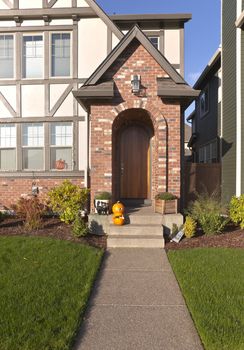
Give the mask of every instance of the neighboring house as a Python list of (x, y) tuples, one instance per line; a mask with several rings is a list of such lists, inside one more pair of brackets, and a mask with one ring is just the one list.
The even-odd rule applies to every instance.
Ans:
[(223, 102), (222, 111), (222, 184), (223, 198), (228, 199), (233, 195), (239, 195), (244, 192), (244, 102), (244, 78), (244, 0), (222, 0), (222, 72), (223, 76), (222, 81), (222, 98)]
[(193, 132), (189, 145), (192, 148), (195, 162), (221, 162), (221, 186), (222, 198), (224, 202), (229, 201), (233, 195), (239, 195), (244, 192), (244, 116), (244, 98), (243, 87), (244, 81), (243, 77), (244, 71), (244, 1), (240, 0), (222, 0), (222, 38), (221, 49), (218, 50), (194, 86), (195, 89), (200, 89), (201, 93), (196, 102), (196, 112), (187, 119), (192, 120)]
[(199, 93), (188, 86), (182, 77), (184, 73), (184, 24), (192, 18), (189, 14), (125, 15), (109, 16), (92, 0), (0, 0), (0, 196), (0, 203), (9, 205), (18, 199), (22, 194), (31, 193), (33, 184), (38, 185), (41, 194), (66, 179), (91, 189), (91, 204), (97, 191), (111, 191), (114, 200), (123, 198), (152, 199), (158, 191), (170, 191), (181, 197), (181, 167), (184, 157), (184, 110)]
[(192, 136), (188, 145), (192, 149), (193, 157), (193, 161), (197, 163), (211, 163), (220, 161), (219, 145), (219, 141), (221, 130), (220, 120), (221, 110), (221, 52), (219, 48), (206, 67), (194, 86), (195, 89), (202, 90), (199, 96), (196, 100), (196, 104), (195, 111), (186, 119), (192, 122)]

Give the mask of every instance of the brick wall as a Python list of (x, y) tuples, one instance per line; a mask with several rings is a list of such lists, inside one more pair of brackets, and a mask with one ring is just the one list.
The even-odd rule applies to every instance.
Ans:
[[(33, 179), (31, 178), (6, 178), (0, 177), (0, 205), (4, 205), (4, 206), (8, 207), (12, 204), (15, 204), (20, 197), (24, 195), (31, 194)], [(64, 178), (42, 178), (34, 180), (39, 189), (39, 195), (43, 198), (51, 188), (60, 184), (64, 181)], [(84, 187), (84, 181), (81, 177), (76, 179), (70, 179), (73, 183), (80, 186), (80, 187)]]
[[(179, 101), (165, 101), (157, 96), (157, 77), (166, 77), (167, 75), (141, 44), (135, 39), (116, 61), (102, 79), (103, 81), (114, 79), (116, 86), (116, 96), (112, 102), (105, 102), (92, 101), (91, 108), (91, 197), (92, 200), (95, 193), (101, 191), (108, 191), (112, 192), (112, 180), (113, 182), (112, 165), (112, 134), (113, 126), (116, 121), (122, 114), (126, 114), (126, 110), (135, 109), (146, 111), (153, 125), (154, 130), (154, 134), (152, 150), (152, 200), (157, 192), (168, 191), (180, 196), (181, 181), (180, 170), (181, 147), (180, 140), (181, 110)], [(144, 93), (140, 96), (134, 95), (131, 91), (131, 76), (138, 73), (141, 77), (141, 83), (145, 88)]]

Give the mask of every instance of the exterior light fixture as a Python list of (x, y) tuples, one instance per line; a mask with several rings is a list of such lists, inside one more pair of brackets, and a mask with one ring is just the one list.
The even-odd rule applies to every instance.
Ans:
[(136, 75), (132, 76), (131, 84), (132, 88), (132, 92), (135, 93), (139, 93), (140, 91), (140, 84), (141, 86), (140, 79), (141, 81), (140, 76), (141, 75)]

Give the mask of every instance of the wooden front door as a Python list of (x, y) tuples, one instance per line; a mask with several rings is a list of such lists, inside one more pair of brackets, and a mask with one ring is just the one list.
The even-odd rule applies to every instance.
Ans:
[(150, 183), (149, 168), (150, 142), (150, 138), (147, 132), (143, 127), (139, 126), (130, 126), (122, 131), (120, 142), (120, 197), (127, 199), (131, 198), (140, 199), (144, 199), (148, 198), (149, 194), (149, 181)]

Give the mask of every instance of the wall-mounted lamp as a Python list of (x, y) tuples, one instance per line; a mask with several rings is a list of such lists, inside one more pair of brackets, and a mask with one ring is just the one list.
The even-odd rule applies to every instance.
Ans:
[(141, 80), (140, 75), (133, 75), (132, 78), (131, 82), (132, 90), (133, 93), (139, 93), (140, 91), (141, 84)]

